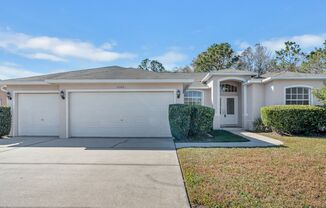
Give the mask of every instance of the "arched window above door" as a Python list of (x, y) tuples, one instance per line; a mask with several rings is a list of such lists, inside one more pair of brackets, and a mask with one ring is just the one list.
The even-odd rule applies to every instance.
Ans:
[(221, 84), (220, 87), (221, 92), (237, 92), (237, 86), (236, 86), (229, 84)]

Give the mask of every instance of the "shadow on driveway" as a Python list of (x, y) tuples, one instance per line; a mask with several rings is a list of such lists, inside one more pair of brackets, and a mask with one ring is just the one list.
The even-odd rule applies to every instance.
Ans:
[(47, 147), (52, 148), (56, 147), (61, 148), (83, 148), (86, 150), (103, 150), (107, 149), (114, 150), (175, 150), (174, 142), (172, 138), (77, 138), (61, 139), (57, 137), (15, 137), (11, 138), (0, 139), (0, 151), (5, 150), (22, 147)]

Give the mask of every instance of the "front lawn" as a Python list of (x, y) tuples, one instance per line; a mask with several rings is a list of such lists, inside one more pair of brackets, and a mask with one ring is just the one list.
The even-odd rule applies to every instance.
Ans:
[(180, 140), (176, 140), (176, 142), (245, 142), (249, 141), (249, 140), (242, 137), (234, 134), (228, 131), (222, 130), (214, 130), (209, 134), (212, 136), (207, 135), (203, 136), (204, 135), (197, 135), (190, 137), (187, 139)]
[(326, 207), (326, 138), (283, 137), (271, 134), (264, 134), (284, 142), (285, 147), (273, 148), (249, 148), (245, 149), (235, 148), (219, 148), (179, 149), (178, 153), (190, 201), (193, 207), (305, 207)]

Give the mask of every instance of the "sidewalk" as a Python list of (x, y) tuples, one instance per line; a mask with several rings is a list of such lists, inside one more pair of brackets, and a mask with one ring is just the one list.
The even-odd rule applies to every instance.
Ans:
[(251, 141), (246, 142), (219, 142), (213, 143), (215, 142), (210, 142), (204, 143), (206, 142), (192, 143), (175, 143), (177, 149), (178, 148), (201, 147), (205, 148), (205, 147), (236, 148), (244, 148), (265, 147), (275, 147), (283, 145), (283, 142), (282, 142), (278, 140), (255, 133), (246, 131), (241, 129), (223, 129), (232, 133), (243, 137)]

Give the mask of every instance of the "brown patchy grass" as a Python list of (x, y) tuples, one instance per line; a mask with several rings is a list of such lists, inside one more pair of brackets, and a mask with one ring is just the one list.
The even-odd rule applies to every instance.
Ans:
[(264, 134), (284, 142), (285, 147), (273, 148), (258, 148), (238, 149), (234, 148), (230, 149), (224, 148), (179, 149), (178, 154), (185, 180), (187, 190), (192, 207), (284, 207), (326, 207), (326, 138), (285, 137), (271, 134)]

